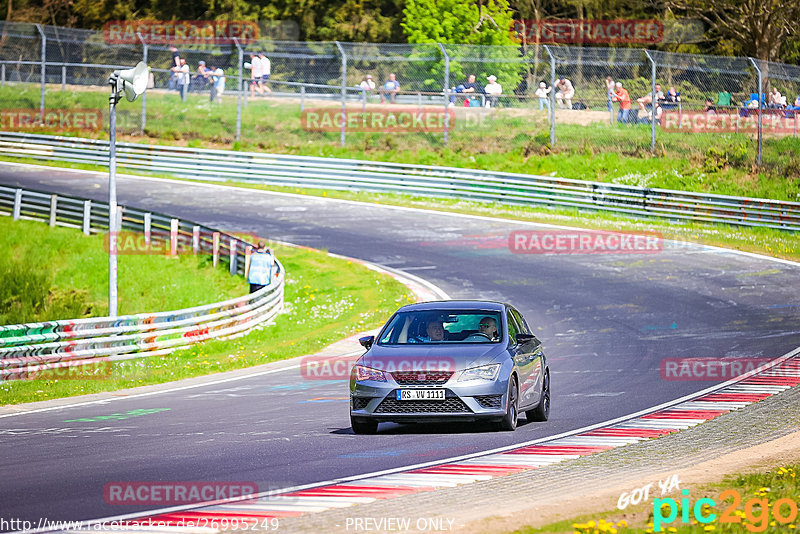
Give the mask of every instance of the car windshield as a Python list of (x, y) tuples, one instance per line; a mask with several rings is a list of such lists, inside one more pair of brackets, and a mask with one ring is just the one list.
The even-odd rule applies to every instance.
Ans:
[(379, 345), (401, 345), (419, 343), (500, 343), (502, 336), (500, 313), (496, 311), (476, 310), (428, 310), (403, 312), (398, 313), (386, 327), (378, 341)]

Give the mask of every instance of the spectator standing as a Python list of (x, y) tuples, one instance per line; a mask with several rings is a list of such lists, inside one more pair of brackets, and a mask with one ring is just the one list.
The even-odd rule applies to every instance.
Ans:
[(484, 90), (485, 94), (489, 97), (486, 103), (486, 107), (496, 107), (498, 102), (498, 98), (502, 93), (502, 86), (497, 83), (497, 78), (494, 74), (487, 77), (488, 83)]
[(226, 78), (223, 69), (219, 67), (212, 67), (210, 75), (212, 81), (210, 95), (210, 101), (213, 102), (217, 98), (222, 96), (224, 92)]
[(637, 102), (641, 111), (646, 111), (646, 106), (653, 103), (664, 99), (664, 94), (662, 88), (660, 84), (655, 84), (655, 96), (652, 92), (642, 97), (637, 99)]
[(272, 92), (267, 83), (269, 81), (271, 74), (271, 62), (266, 56), (265, 52), (261, 51), (263, 52), (259, 52), (259, 57), (261, 64), (261, 85), (262, 91), (266, 91), (271, 96)]
[(562, 76), (554, 86), (558, 90), (555, 95), (559, 108), (572, 109), (572, 99), (575, 94), (574, 86), (570, 80)]
[(385, 82), (381, 91), (381, 103), (384, 103), (387, 97), (390, 103), (395, 103), (396, 99), (396, 96), (400, 89), (400, 84), (397, 82), (395, 73), (389, 73), (389, 79)]
[(628, 91), (623, 86), (622, 82), (616, 82), (615, 87), (614, 101), (619, 102), (619, 110), (617, 118), (617, 122), (621, 122), (625, 123), (629, 122), (629, 118), (631, 107), (631, 99)]
[(170, 77), (168, 83), (168, 90), (179, 90), (177, 82), (177, 74), (175, 69), (180, 67), (180, 54), (178, 50), (175, 46), (170, 46), (169, 49), (172, 54), (172, 62), (170, 66)]
[[(255, 95), (256, 90), (261, 95), (263, 95), (264, 91), (261, 85), (262, 83), (261, 79), (262, 73), (262, 63), (260, 57), (254, 52), (250, 52), (250, 59), (249, 68), (251, 71), (250, 94), (252, 99)], [(247, 63), (244, 67), (248, 68)]]
[(550, 109), (549, 93), (552, 91), (552, 87), (547, 87), (547, 84), (543, 81), (539, 83), (539, 87), (536, 91), (534, 95), (538, 97), (539, 105), (539, 110)]
[(607, 76), (605, 80), (605, 84), (607, 91), (607, 104), (609, 113), (613, 113), (613, 97), (615, 90), (615, 83), (611, 76)]
[(264, 242), (260, 241), (257, 246), (257, 248), (250, 256), (250, 260), (248, 270), (248, 281), (250, 285), (250, 293), (256, 292), (271, 283), (272, 274), (274, 262), (274, 258), (269, 248), (267, 248)]
[(181, 99), (186, 102), (187, 98), (187, 95), (191, 78), (189, 66), (186, 64), (186, 60), (178, 57), (179, 65), (171, 68), (171, 69), (175, 74), (175, 80), (176, 86), (180, 93)]

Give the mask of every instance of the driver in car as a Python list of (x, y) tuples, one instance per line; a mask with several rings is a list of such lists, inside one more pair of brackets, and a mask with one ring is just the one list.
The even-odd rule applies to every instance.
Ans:
[(486, 316), (488, 317), (484, 317), (480, 320), (478, 332), (485, 335), (489, 337), (490, 340), (495, 340), (498, 336), (496, 319)]
[(444, 341), (445, 336), (445, 332), (442, 321), (438, 320), (432, 320), (427, 323), (426, 328), (427, 337), (425, 336), (421, 336), (409, 339), (410, 343), (419, 342), (435, 342)]

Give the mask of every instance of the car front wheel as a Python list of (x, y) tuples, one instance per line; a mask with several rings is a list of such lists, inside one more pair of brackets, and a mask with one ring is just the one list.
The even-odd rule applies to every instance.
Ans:
[(518, 394), (516, 378), (512, 375), (509, 380), (509, 383), (507, 396), (508, 400), (507, 405), (507, 410), (505, 415), (498, 425), (498, 430), (513, 431), (517, 428), (518, 414)]
[(378, 426), (378, 422), (373, 420), (357, 418), (351, 416), (351, 427), (355, 435), (356, 434), (376, 434)]

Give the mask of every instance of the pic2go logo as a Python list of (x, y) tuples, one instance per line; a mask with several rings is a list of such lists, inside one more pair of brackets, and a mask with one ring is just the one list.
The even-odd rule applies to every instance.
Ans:
[[(671, 523), (676, 520), (680, 511), (682, 523), (689, 523), (691, 512), (695, 521), (704, 524), (713, 523), (717, 518), (717, 514), (710, 511), (718, 504), (711, 498), (702, 498), (697, 500), (692, 507), (689, 497), (689, 490), (684, 489), (682, 493), (685, 497), (680, 500), (680, 505), (674, 498), (654, 499), (654, 531), (659, 533), (663, 530), (662, 525)], [(771, 513), (775, 521), (782, 524), (792, 523), (798, 515), (798, 506), (791, 498), (782, 498), (775, 501), (771, 508), (767, 498), (752, 498), (745, 503), (743, 516), (748, 521), (745, 525), (746, 529), (751, 532), (763, 532), (770, 523), (769, 517)], [(732, 501), (719, 516), (719, 523), (742, 523), (742, 514), (737, 515), (738, 508), (742, 501), (741, 495), (737, 490), (729, 489), (720, 493), (719, 498), (721, 502), (730, 498)]]

